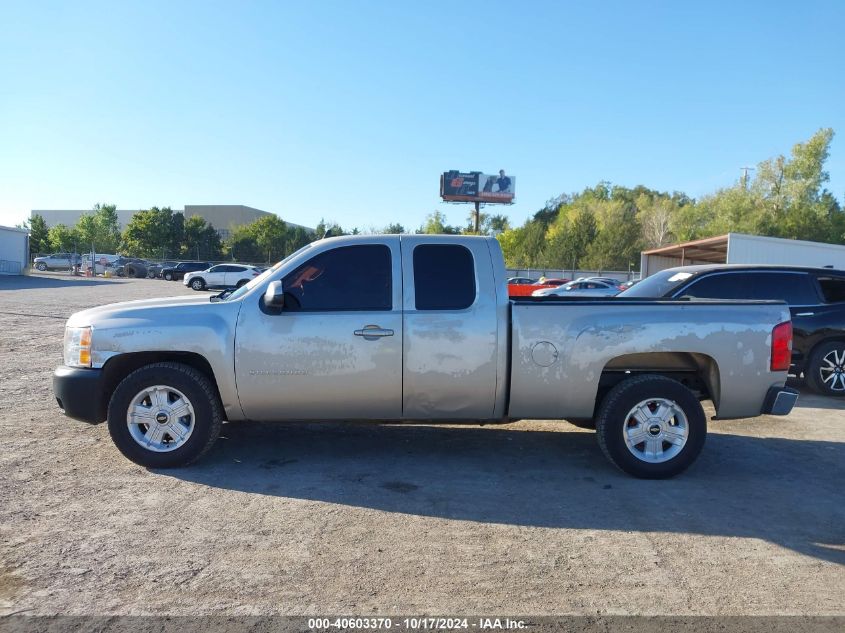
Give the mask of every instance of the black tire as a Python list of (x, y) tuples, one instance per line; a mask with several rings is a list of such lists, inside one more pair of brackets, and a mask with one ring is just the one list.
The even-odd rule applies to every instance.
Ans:
[(134, 267), (134, 266), (129, 265), (123, 268), (124, 276), (128, 278), (135, 278), (136, 276), (136, 271)]
[[(814, 391), (822, 395), (837, 397), (845, 397), (845, 341), (830, 341), (817, 346), (812, 353), (804, 373), (806, 384)], [(838, 358), (844, 362), (837, 363)], [(839, 374), (835, 371), (840, 368)], [(829, 382), (824, 382), (826, 377)], [(832, 367), (828, 362), (833, 363)]]
[(173, 276), (170, 272), (164, 274), (164, 279), (168, 281), (172, 281), (173, 280)]
[(47, 270), (47, 265), (43, 262), (38, 262), (35, 266), (37, 270), (43, 272)]
[(236, 285), (236, 288), (240, 288), (247, 283), (247, 280), (243, 279), (242, 279), (238, 281)]
[(205, 289), (206, 285), (203, 279), (198, 277), (191, 280), (190, 283), (191, 288), (196, 291), (201, 291)]
[[(119, 383), (110, 400), (108, 408), (108, 428), (113, 441), (122, 454), (135, 463), (148, 468), (168, 468), (185, 466), (197, 460), (210, 450), (219, 435), (223, 417), (222, 410), (215, 387), (209, 378), (197, 370), (187, 365), (171, 362), (163, 362), (144, 366), (131, 373)], [(162, 385), (177, 389), (189, 400), (194, 410), (193, 429), (184, 444), (168, 452), (156, 452), (143, 447), (131, 435), (127, 421), (127, 412), (131, 402), (141, 390), (156, 385)]]
[(594, 430), (596, 429), (596, 423), (595, 419), (591, 418), (565, 418), (569, 423), (579, 428)]
[[(672, 477), (684, 471), (696, 460), (706, 442), (707, 424), (704, 412), (695, 394), (678, 382), (658, 375), (642, 375), (625, 380), (614, 387), (603, 399), (596, 417), (596, 428), (599, 444), (606, 457), (619, 468), (625, 472), (636, 477), (650, 479), (660, 479)], [(687, 420), (687, 433), (685, 442), (676, 455), (658, 463), (651, 463), (635, 455), (636, 449), (629, 449), (625, 439), (625, 434), (629, 427), (628, 415), (635, 406), (649, 399), (659, 399), (671, 401)], [(660, 441), (661, 452), (665, 449), (671, 453), (672, 445), (667, 441)], [(679, 418), (671, 418), (677, 423)]]

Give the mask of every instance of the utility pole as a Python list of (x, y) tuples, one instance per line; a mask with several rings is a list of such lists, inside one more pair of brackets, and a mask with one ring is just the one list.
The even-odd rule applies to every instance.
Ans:
[(479, 234), (480, 230), (480, 203), (477, 199), (474, 204), (475, 209), (474, 224), (474, 230), (475, 234)]
[(742, 189), (747, 190), (748, 186), (748, 175), (749, 171), (752, 171), (756, 168), (745, 166), (740, 168), (743, 173), (741, 180)]

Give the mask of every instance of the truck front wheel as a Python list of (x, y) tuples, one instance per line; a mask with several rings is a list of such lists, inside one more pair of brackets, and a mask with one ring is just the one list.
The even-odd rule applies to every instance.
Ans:
[(596, 420), (597, 437), (602, 450), (609, 460), (622, 470), (636, 477), (652, 479), (668, 478), (681, 473), (695, 461), (704, 446), (707, 430), (705, 414), (695, 394), (677, 381), (655, 375), (641, 375), (621, 382), (610, 391), (601, 403)]
[(222, 412), (213, 383), (202, 373), (187, 365), (168, 362), (147, 365), (129, 374), (117, 387), (110, 400), (108, 411), (108, 428), (113, 441), (123, 455), (139, 465), (151, 468), (164, 468), (184, 466), (202, 457), (212, 446), (218, 437), (222, 423)]

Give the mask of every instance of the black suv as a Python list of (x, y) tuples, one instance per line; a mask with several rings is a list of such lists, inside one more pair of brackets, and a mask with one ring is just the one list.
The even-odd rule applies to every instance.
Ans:
[(182, 279), (186, 273), (206, 270), (213, 265), (209, 262), (195, 262), (180, 262), (175, 266), (171, 268), (165, 268), (161, 270), (160, 276), (169, 281), (173, 281)]
[(813, 390), (826, 395), (845, 396), (845, 271), (822, 268), (811, 268), (784, 266), (720, 265), (699, 265), (673, 268), (658, 272), (619, 294), (620, 298), (680, 298), (766, 300), (782, 300), (789, 304), (793, 328), (792, 373), (800, 376), (803, 372), (805, 381)]

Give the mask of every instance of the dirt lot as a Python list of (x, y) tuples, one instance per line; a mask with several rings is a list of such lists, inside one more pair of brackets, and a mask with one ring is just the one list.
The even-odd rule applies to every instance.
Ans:
[(356, 424), (273, 425), (249, 423), (228, 425), (209, 457), (190, 469), (151, 472), (126, 461), (111, 444), (105, 425), (91, 426), (62, 417), (51, 394), (51, 372), (60, 361), (64, 318), (79, 309), (114, 301), (191, 292), (178, 283), (150, 280), (77, 280), (58, 274), (0, 279), (0, 436), (5, 447), (0, 455), (0, 612), (97, 614), (196, 613), (259, 614), (474, 614), (845, 614), (845, 403), (806, 394), (791, 417), (713, 423), (705, 453), (685, 475), (671, 481), (637, 481), (617, 472), (602, 456), (592, 434), (562, 422), (525, 422), (495, 427), (380, 426)]

